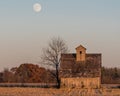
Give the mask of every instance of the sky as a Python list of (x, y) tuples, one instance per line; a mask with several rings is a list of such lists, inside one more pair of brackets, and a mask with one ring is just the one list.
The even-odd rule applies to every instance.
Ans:
[[(119, 67), (120, 69), (120, 50), (119, 52), (120, 46), (120, 0), (0, 0), (0, 71), (5, 69), (6, 68), (18, 67), (20, 64), (25, 63), (32, 63), (41, 65), (40, 64), (40, 57), (42, 53), (42, 48), (46, 47), (50, 39), (54, 37), (58, 37), (58, 36), (65, 40), (66, 43), (71, 53), (75, 53), (75, 48), (81, 44), (85, 47), (87, 48), (87, 53), (101, 53), (102, 55), (102, 66), (111, 67)], [(33, 9), (33, 5), (36, 3), (40, 3), (43, 9), (39, 12), (35, 12)]]

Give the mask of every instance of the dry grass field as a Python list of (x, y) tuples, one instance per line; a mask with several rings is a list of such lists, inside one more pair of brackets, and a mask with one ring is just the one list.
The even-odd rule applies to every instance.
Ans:
[(14, 87), (0, 87), (0, 96), (120, 96), (120, 89), (104, 89), (106, 88), (102, 89), (62, 89), (46, 88), (30, 88)]

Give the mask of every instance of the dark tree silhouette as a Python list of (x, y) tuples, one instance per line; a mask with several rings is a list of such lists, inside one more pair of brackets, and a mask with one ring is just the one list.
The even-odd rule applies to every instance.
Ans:
[(51, 66), (55, 69), (55, 73), (54, 71), (51, 72), (52, 74), (55, 78), (57, 82), (58, 87), (57, 85), (58, 89), (60, 86), (59, 70), (59, 66), (61, 61), (60, 56), (61, 58), (61, 53), (66, 53), (68, 50), (68, 48), (64, 40), (59, 37), (57, 38), (52, 38), (48, 44), (48, 47), (47, 47), (43, 49), (43, 54), (41, 58), (42, 59), (42, 63), (49, 66), (50, 67)]

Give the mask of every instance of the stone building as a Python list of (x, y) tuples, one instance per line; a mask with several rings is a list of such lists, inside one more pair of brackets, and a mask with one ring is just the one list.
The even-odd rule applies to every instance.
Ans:
[(61, 54), (61, 59), (60, 70), (61, 86), (61, 87), (65, 87), (74, 88), (74, 87), (81, 88), (100, 88), (101, 80), (101, 54), (99, 53), (86, 53), (86, 48), (81, 45), (76, 48), (76, 53), (73, 53)]

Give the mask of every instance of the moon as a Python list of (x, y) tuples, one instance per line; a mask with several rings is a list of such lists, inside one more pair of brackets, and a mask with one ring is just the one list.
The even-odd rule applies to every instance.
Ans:
[(33, 10), (36, 12), (40, 12), (42, 8), (42, 7), (39, 3), (35, 3), (33, 6)]

